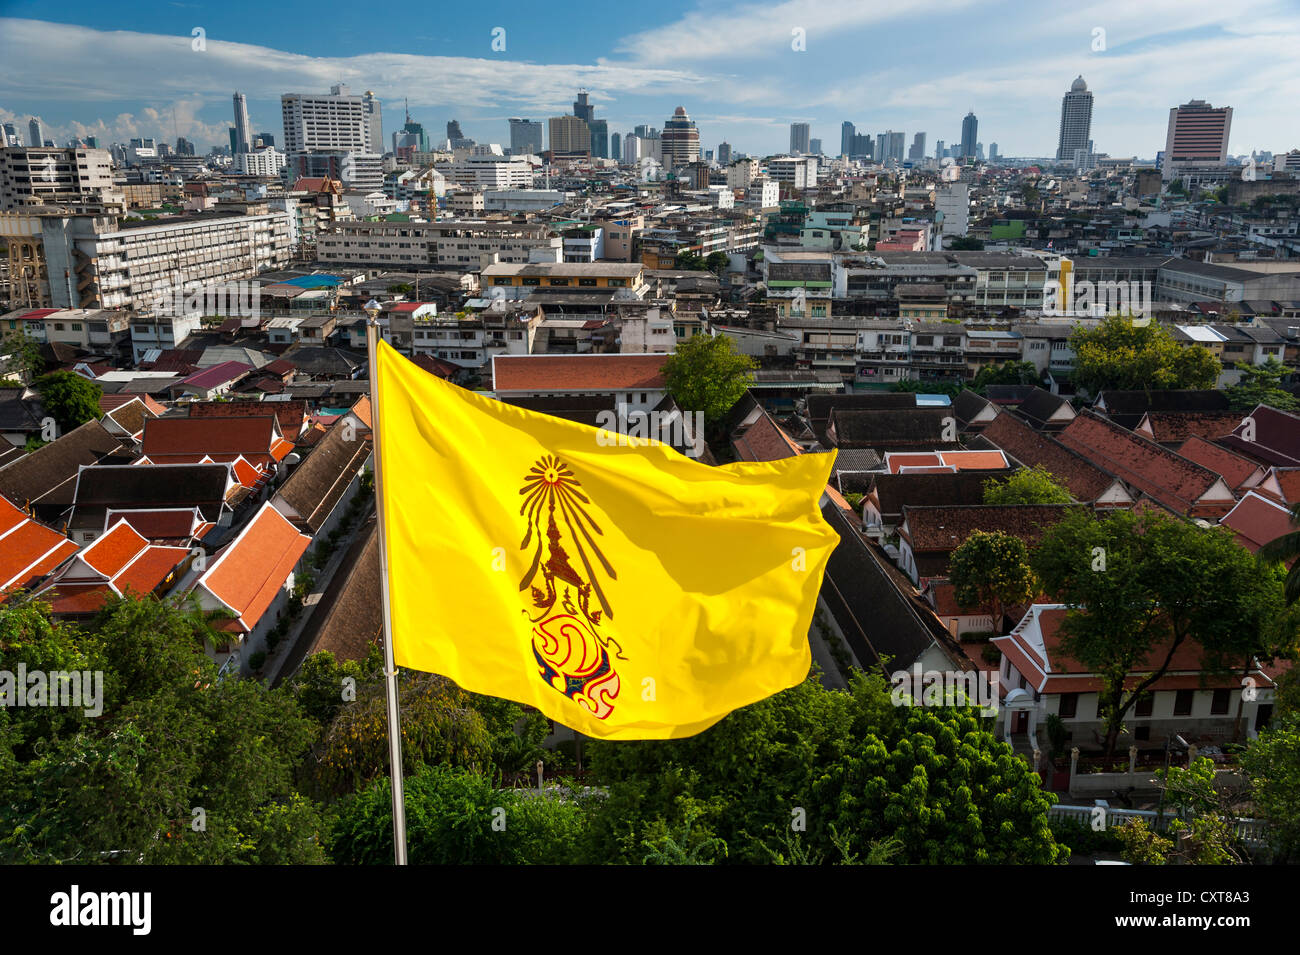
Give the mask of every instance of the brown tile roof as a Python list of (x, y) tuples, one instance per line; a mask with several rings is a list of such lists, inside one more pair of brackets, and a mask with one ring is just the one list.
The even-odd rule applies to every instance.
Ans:
[(283, 459), (292, 449), (292, 445), (283, 439), (275, 416), (268, 410), (262, 417), (183, 417), (153, 419), (147, 422), (141, 447), (142, 453), (154, 463), (195, 462), (209, 455), (215, 460), (242, 455), (257, 466), (264, 467)]
[(1268, 483), (1276, 482), (1279, 488), (1281, 500), (1286, 504), (1291, 505), (1300, 502), (1300, 467), (1292, 468), (1275, 467), (1270, 470), (1267, 480)]
[(286, 401), (273, 401), (267, 402), (248, 400), (191, 402), (187, 407), (190, 418), (235, 417), (262, 417), (272, 413), (277, 419), (282, 434), (288, 437), (295, 437), (302, 431), (307, 415), (307, 401), (303, 399), (293, 399)]
[(140, 396), (130, 396), (135, 399), (121, 404), (104, 416), (120, 427), (124, 433), (132, 437), (136, 437), (142, 432), (146, 420), (157, 416), (147, 409)]
[(976, 531), (990, 532), (1000, 530), (1017, 537), (1029, 544), (1036, 544), (1046, 530), (1063, 518), (1072, 505), (981, 505), (968, 506), (904, 507), (903, 513), (907, 537), (914, 552), (950, 553)]
[(1145, 413), (1135, 432), (1163, 444), (1177, 444), (1193, 436), (1211, 439), (1228, 434), (1238, 425), (1244, 416), (1242, 412), (1224, 411), (1198, 412), (1169, 412), (1154, 411)]
[(763, 412), (750, 425), (734, 433), (731, 439), (737, 454), (743, 461), (772, 461), (794, 456), (802, 453), (799, 447), (767, 413)]
[(86, 423), (48, 444), (0, 469), (0, 492), (20, 507), (30, 508), (37, 518), (49, 524), (61, 526), (64, 512), (71, 506), (79, 469), (83, 466), (97, 464), (126, 464), (137, 459), (137, 455), (124, 449), (119, 441), (106, 430), (97, 419)]
[(1136, 427), (1145, 413), (1152, 411), (1196, 412), (1229, 410), (1228, 398), (1224, 392), (1216, 390), (1189, 390), (1144, 391), (1138, 390), (1104, 390), (1098, 396), (1098, 410), (1104, 409), (1106, 416), (1123, 428), (1131, 429)]
[(1296, 529), (1291, 521), (1289, 509), (1254, 492), (1248, 492), (1229, 513), (1219, 522), (1233, 531), (1240, 543), (1253, 553), (1257, 552), (1263, 545)]
[(1035, 431), (1025, 422), (1003, 411), (981, 432), (982, 436), (1004, 450), (1026, 466), (1043, 468), (1060, 480), (1075, 499), (1090, 504), (1106, 492), (1115, 482), (1114, 476), (1106, 473), (1082, 455), (1075, 452), (1054, 438)]
[(319, 531), (364, 465), (371, 452), (371, 442), (368, 435), (347, 428), (337, 421), (296, 467), (276, 493), (276, 497), (284, 501), (290, 509), (286, 514), (290, 519), (307, 526), (314, 533)]
[(382, 637), (381, 584), (377, 532), (372, 521), (358, 536), (359, 555), (346, 574), (338, 573), (321, 601), (329, 607), (319, 624), (314, 616), (308, 626), (318, 627), (308, 653), (331, 651), (338, 660), (361, 660)]
[[(1219, 440), (1226, 447), (1267, 464), (1288, 467), (1300, 466), (1300, 415), (1281, 411), (1265, 405), (1259, 405), (1244, 417), (1232, 433)], [(1254, 440), (1246, 440), (1248, 423), (1254, 425)]]
[(896, 474), (884, 472), (872, 475), (868, 496), (872, 499), (883, 518), (900, 519), (904, 506), (938, 506), (977, 505), (983, 503), (984, 482), (994, 478), (1001, 479), (1012, 473), (1009, 469), (996, 471), (970, 471)]
[(1103, 468), (1177, 513), (1194, 516), (1219, 517), (1233, 505), (1235, 499), (1218, 474), (1089, 411), (1083, 411), (1057, 438), (1062, 444), (1089, 458)]
[(651, 355), (596, 354), (579, 356), (557, 355), (519, 356), (496, 355), (493, 362), (494, 385), (496, 390), (507, 392), (532, 392), (622, 390), (662, 390), (666, 385), (661, 369), (668, 356)]
[(832, 409), (826, 435), (838, 447), (886, 449), (922, 448), (930, 450), (946, 446), (949, 442), (943, 440), (946, 422), (956, 423), (949, 408), (871, 409), (848, 409), (836, 407)]
[(1253, 477), (1262, 475), (1265, 469), (1253, 461), (1232, 452), (1198, 435), (1191, 435), (1177, 448), (1177, 452), (1182, 456), (1220, 475), (1234, 491)]

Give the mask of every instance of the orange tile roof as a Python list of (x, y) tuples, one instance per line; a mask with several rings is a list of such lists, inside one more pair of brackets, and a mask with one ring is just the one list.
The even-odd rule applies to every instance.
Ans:
[(562, 355), (512, 356), (496, 355), (493, 364), (495, 390), (506, 392), (535, 392), (546, 393), (576, 391), (585, 392), (609, 390), (661, 390), (666, 386), (662, 368), (668, 356), (662, 355), (597, 354), (576, 356)]
[(227, 545), (198, 583), (236, 614), (243, 630), (251, 631), (266, 611), (311, 542), (311, 538), (299, 533), (291, 523), (267, 502), (233, 542)]
[(6, 498), (0, 497), (0, 602), (4, 599), (4, 592), (12, 588), (28, 586), (52, 571), (76, 552), (77, 545), (56, 531), (28, 518), (26, 514)]
[(960, 470), (995, 470), (1007, 468), (1008, 463), (1002, 451), (986, 451), (972, 450), (970, 451), (950, 451), (940, 452), (940, 459), (946, 465), (951, 465)]
[(239, 483), (243, 486), (249, 488), (254, 488), (262, 481), (263, 473), (241, 456), (232, 463), (232, 472)]
[(86, 547), (80, 555), (81, 559), (94, 570), (110, 580), (119, 574), (148, 545), (148, 541), (134, 530), (127, 521), (119, 521), (114, 527)]
[(371, 403), (368, 395), (364, 395), (352, 405), (351, 412), (368, 428), (373, 429)]
[(938, 453), (917, 453), (907, 454), (886, 452), (886, 463), (890, 472), (896, 474), (904, 467), (915, 467), (919, 468), (944, 467)]
[(125, 592), (129, 589), (140, 594), (151, 593), (166, 581), (167, 577), (191, 554), (188, 548), (168, 546), (149, 545), (111, 581), (119, 592)]

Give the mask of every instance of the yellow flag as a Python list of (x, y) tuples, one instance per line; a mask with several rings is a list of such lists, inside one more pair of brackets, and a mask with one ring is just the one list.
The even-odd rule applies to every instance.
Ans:
[(377, 356), (378, 419), (392, 635), (398, 665), (446, 675), (465, 689), (532, 705), (550, 718), (590, 736), (613, 739), (667, 739), (694, 735), (740, 707), (801, 682), (810, 670), (809, 628), (827, 560), (839, 539), (817, 510), (835, 455), (802, 455), (778, 461), (709, 467), (662, 445), (618, 446), (617, 434), (521, 409), (451, 385), (425, 372), (381, 341)]

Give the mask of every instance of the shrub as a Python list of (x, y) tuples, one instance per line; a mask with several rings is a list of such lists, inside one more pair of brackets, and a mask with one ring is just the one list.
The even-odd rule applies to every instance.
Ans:
[(257, 672), (261, 670), (266, 660), (267, 655), (265, 651), (259, 650), (249, 655), (248, 662), (249, 667), (253, 672)]

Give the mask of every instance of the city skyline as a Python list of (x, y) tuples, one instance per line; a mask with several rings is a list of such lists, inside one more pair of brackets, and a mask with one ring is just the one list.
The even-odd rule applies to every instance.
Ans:
[[(1286, 4), (1265, 0), (1228, 11), (1210, 3), (1154, 3), (1134, 12), (1118, 4), (1063, 14), (1025, 13), (1019, 37), (1033, 36), (1033, 56), (994, 29), (990, 12), (1006, 4), (977, 0), (960, 7), (924, 0), (899, 11), (842, 9), (827, 3), (804, 0), (778, 5), (665, 3), (656, 25), (634, 11), (607, 11), (584, 22), (583, 57), (574, 57), (572, 34), (520, 7), (483, 19), (452, 11), (436, 39), (417, 30), (370, 41), (365, 49), (325, 28), (287, 29), (296, 5), (269, 10), (236, 1), (223, 17), (258, 17), (265, 46), (229, 42), (221, 23), (195, 29), (205, 15), (173, 4), (104, 13), (78, 1), (62, 9), (66, 21), (0, 19), (0, 52), (26, 64), (21, 76), (0, 77), (0, 122), (38, 118), (56, 143), (94, 134), (103, 144), (146, 135), (170, 142), (181, 135), (204, 149), (227, 143), (232, 92), (245, 93), (253, 130), (278, 131), (280, 95), (318, 93), (341, 81), (356, 91), (373, 90), (391, 116), (384, 137), (399, 129), (403, 97), (409, 97), (412, 118), (432, 130), (455, 118), (476, 141), (509, 143), (509, 116), (539, 119), (570, 113), (576, 90), (584, 89), (611, 133), (661, 123), (681, 104), (697, 123), (703, 143), (730, 142), (737, 151), (761, 155), (786, 152), (791, 122), (810, 122), (810, 135), (834, 149), (844, 120), (871, 136), (889, 129), (959, 143), (962, 117), (973, 109), (986, 138), (996, 137), (1005, 156), (1050, 157), (1056, 154), (1061, 92), (1080, 73), (1097, 96), (1091, 136), (1098, 152), (1151, 159), (1162, 147), (1169, 108), (1196, 98), (1235, 106), (1230, 154), (1286, 150), (1300, 144), (1300, 120), (1277, 106), (1300, 94), (1300, 67), (1288, 53), (1300, 36), (1300, 16)], [(921, 75), (908, 66), (906, 41), (880, 48), (868, 72), (856, 72), (853, 44), (916, 11), (945, 12), (933, 37), (923, 40), (936, 61), (962, 64)], [(12, 16), (40, 9), (25, 0), (6, 6)], [(499, 21), (505, 50), (493, 51), (493, 31)], [(72, 60), (80, 65), (74, 77), (59, 65)]]

